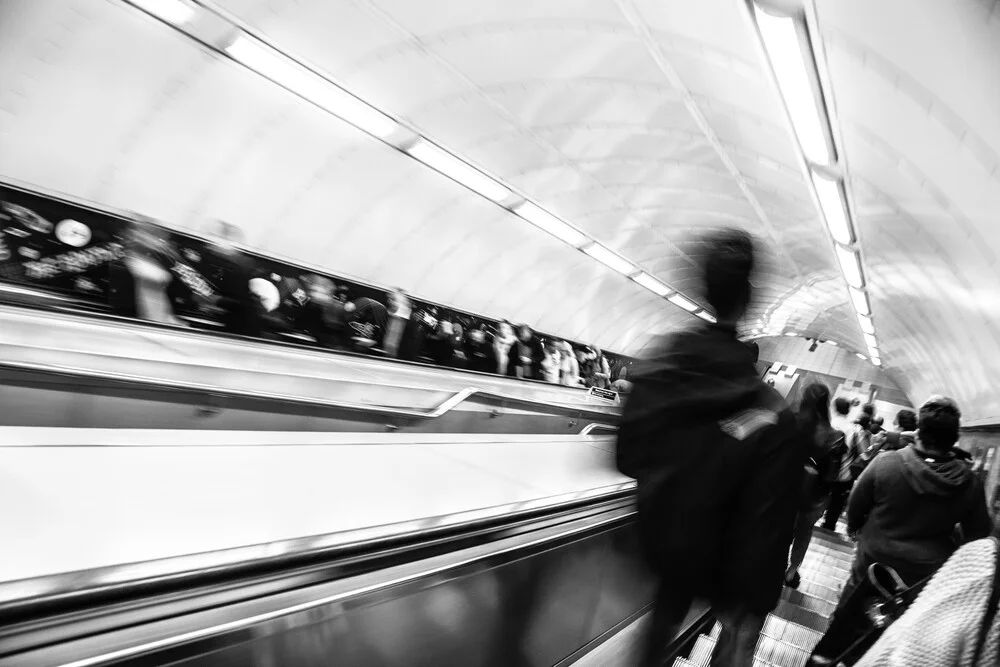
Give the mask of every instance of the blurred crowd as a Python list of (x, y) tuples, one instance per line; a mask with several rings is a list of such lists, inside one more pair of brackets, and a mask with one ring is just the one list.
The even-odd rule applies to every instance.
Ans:
[[(1, 239), (0, 278), (68, 292), (95, 307), (101, 305), (117, 315), (177, 326), (205, 328), (243, 336), (308, 344), (333, 350), (355, 352), (568, 386), (628, 391), (627, 369), (632, 360), (604, 352), (598, 347), (543, 334), (526, 324), (481, 317), (412, 298), (402, 289), (388, 291), (318, 273), (241, 250), (242, 229), (222, 221), (210, 224), (203, 239), (171, 231), (138, 214), (127, 220), (89, 211), (56, 200), (0, 189), (0, 217), (9, 223)], [(71, 234), (53, 238), (65, 223), (72, 223)], [(48, 220), (64, 218), (57, 226)]]

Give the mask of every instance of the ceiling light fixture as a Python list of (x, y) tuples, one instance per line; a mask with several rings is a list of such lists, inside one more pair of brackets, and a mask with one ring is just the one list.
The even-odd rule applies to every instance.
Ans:
[(588, 241), (588, 237), (570, 225), (532, 202), (525, 201), (514, 209), (514, 213), (523, 219), (571, 246), (578, 248)]
[(877, 341), (873, 335), (868, 333), (863, 333), (863, 337), (866, 343), (869, 348), (877, 348), (878, 346)]
[(399, 128), (398, 123), (388, 116), (257, 39), (241, 33), (225, 50), (228, 55), (243, 65), (365, 132), (383, 140)]
[(679, 293), (675, 293), (667, 297), (667, 300), (676, 305), (694, 314), (700, 307)]
[(858, 319), (862, 332), (866, 334), (874, 335), (875, 333), (874, 325), (869, 317), (859, 314), (857, 315)]
[(711, 323), (717, 323), (717, 319), (712, 315), (706, 311), (700, 310), (695, 314), (700, 318)]
[(499, 203), (511, 195), (511, 191), (499, 182), (468, 163), (426, 139), (421, 137), (413, 145), (405, 150), (408, 154), (439, 172), (492, 201)]
[(771, 64), (800, 146), (808, 161), (814, 164), (827, 165), (832, 162), (832, 155), (824, 133), (825, 115), (821, 110), (808, 73), (807, 65), (804, 59), (804, 50), (801, 46), (796, 22), (792, 17), (772, 15), (754, 4), (753, 9), (764, 47)]
[(845, 245), (852, 244), (854, 238), (846, 208), (846, 200), (839, 180), (831, 180), (813, 170), (812, 178), (823, 215), (831, 234), (836, 242)]
[(619, 273), (625, 275), (629, 275), (633, 273), (638, 269), (631, 263), (599, 243), (595, 243), (582, 249), (586, 254)]
[(661, 297), (664, 297), (670, 294), (671, 290), (668, 286), (648, 274), (644, 272), (632, 278), (636, 283)]
[(858, 358), (862, 360), (867, 360), (867, 359), (863, 354), (859, 353), (855, 353)]
[(195, 8), (183, 0), (128, 0), (131, 4), (166, 22), (179, 27), (191, 21), (195, 14)]
[(860, 265), (860, 260), (857, 252), (845, 248), (841, 246), (837, 245), (836, 250), (841, 267), (846, 280), (850, 286), (859, 289), (864, 286)]
[(863, 315), (870, 315), (871, 313), (867, 294), (863, 291), (849, 286), (849, 289), (851, 299), (858, 314)]

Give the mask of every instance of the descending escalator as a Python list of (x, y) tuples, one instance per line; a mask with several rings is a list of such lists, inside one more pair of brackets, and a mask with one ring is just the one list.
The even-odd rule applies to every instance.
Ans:
[[(110, 585), (117, 573), (86, 577), (63, 576), (58, 582), (34, 582), (37, 594), (17, 599), (12, 592), (31, 588), (0, 587), (0, 666), (197, 665), (469, 665), (569, 665), (646, 611), (654, 582), (639, 558), (631, 491), (618, 491), (584, 501), (570, 501), (545, 509), (511, 513), (500, 519), (467, 522), (407, 537), (373, 538), (344, 546), (283, 554), (262, 561), (172, 573), (167, 570), (121, 585)], [(90, 587), (74, 588), (73, 582), (85, 580)]]

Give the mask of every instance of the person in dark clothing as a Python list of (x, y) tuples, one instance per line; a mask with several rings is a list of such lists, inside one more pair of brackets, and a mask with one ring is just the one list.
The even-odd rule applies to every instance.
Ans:
[(826, 665), (857, 638), (865, 623), (856, 600), (864, 593), (868, 567), (877, 562), (893, 568), (909, 587), (931, 576), (960, 545), (955, 539), (955, 525), (960, 525), (965, 541), (971, 541), (988, 536), (992, 528), (982, 484), (968, 466), (955, 457), (953, 447), (958, 437), (960, 412), (955, 402), (948, 397), (934, 396), (920, 408), (917, 442), (901, 450), (889, 452), (877, 457), (859, 478), (850, 498), (848, 509), (848, 533), (857, 536), (858, 546), (850, 575), (828, 629), (807, 664)]
[(349, 320), (349, 326), (353, 344), (358, 350), (365, 351), (371, 350), (382, 341), (389, 317), (386, 307), (377, 300), (367, 297), (360, 297), (349, 304), (345, 304), (345, 310), (350, 313)]
[(871, 424), (870, 431), (874, 436), (885, 431), (884, 426), (884, 418), (881, 416), (877, 416), (872, 418)]
[(256, 274), (253, 260), (231, 244), (224, 241), (205, 247), (205, 264), (210, 267), (208, 277), (218, 296), (214, 304), (221, 312), (221, 321), (226, 332), (251, 337), (261, 337), (265, 331), (265, 318), (266, 310), (258, 297), (252, 292), (250, 283)]
[(516, 341), (511, 345), (508, 358), (507, 371), (507, 376), (522, 378), (541, 379), (541, 366), (544, 356), (544, 350), (542, 341), (528, 325), (523, 324), (518, 327)]
[(751, 350), (737, 339), (735, 326), (749, 303), (754, 252), (752, 237), (740, 230), (719, 230), (704, 239), (708, 249), (702, 269), (708, 301), (717, 314), (718, 324), (697, 322), (691, 328), (668, 335), (652, 346), (652, 352), (635, 371), (633, 392), (625, 404), (616, 450), (618, 470), (638, 481), (638, 527), (645, 557), (661, 578), (644, 650), (644, 665), (662, 665), (664, 647), (672, 640), (695, 598), (709, 600), (722, 629), (713, 654), (712, 665), (752, 665), (754, 648), (765, 619), (780, 598), (806, 454), (797, 444), (795, 418), (782, 397), (759, 379)]
[(829, 501), (831, 488), (838, 476), (841, 457), (846, 446), (844, 433), (830, 425), (830, 391), (824, 384), (817, 383), (809, 385), (804, 391), (797, 414), (800, 444), (808, 453), (800, 503), (789, 561), (785, 574), (785, 585), (796, 589), (801, 581), (798, 570), (802, 563), (812, 537), (813, 528), (823, 515)]
[(468, 361), (468, 369), (486, 373), (493, 373), (496, 369), (496, 362), (493, 343), (485, 329), (485, 325), (481, 324), (469, 332), (465, 342), (465, 350)]

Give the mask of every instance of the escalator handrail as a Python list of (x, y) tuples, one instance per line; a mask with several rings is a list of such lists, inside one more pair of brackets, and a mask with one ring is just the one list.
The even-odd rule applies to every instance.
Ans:
[[(22, 614), (32, 609), (89, 599), (113, 589), (131, 594), (152, 585), (168, 583), (172, 586), (183, 586), (185, 582), (209, 574), (216, 579), (238, 575), (250, 568), (278, 569), (310, 559), (333, 557), (340, 553), (374, 551), (391, 544), (416, 540), (424, 541), (449, 534), (467, 534), (501, 524), (505, 526), (630, 497), (634, 492), (636, 482), (626, 482), (581, 492), (415, 520), (216, 551), (168, 558), (141, 563), (130, 563), (0, 583), (0, 615)], [(132, 576), (120, 576), (122, 571)]]
[(370, 413), (399, 418), (430, 420), (440, 418), (471, 398), (478, 397), (500, 402), (508, 402), (541, 409), (547, 412), (556, 411), (569, 413), (575, 416), (606, 420), (616, 415), (582, 406), (576, 407), (507, 394), (468, 385), (429, 410), (421, 410), (309, 397), (305, 396), (227, 387), (183, 380), (170, 380), (133, 374), (35, 362), (0, 361), (0, 370), (40, 373), (83, 379), (134, 384), (171, 391), (190, 391), (220, 397), (248, 400), (256, 400), (337, 410)]
[(361, 596), (404, 586), (419, 581), (433, 578), (495, 560), (499, 557), (520, 552), (620, 524), (635, 514), (634, 509), (592, 522), (585, 525), (568, 527), (557, 534), (536, 538), (529, 541), (492, 550), (488, 554), (458, 555), (456, 560), (442, 564), (418, 568), (411, 572), (397, 575), (393, 578), (332, 593), (307, 601), (284, 605), (279, 608), (189, 631), (160, 639), (150, 639), (140, 644), (65, 663), (60, 667), (92, 667), (121, 661), (189, 643), (249, 628), (263, 623)]

